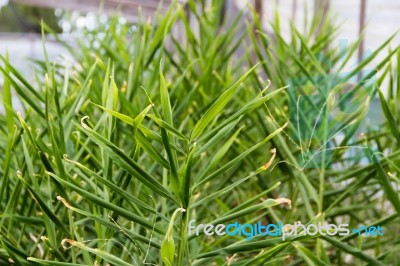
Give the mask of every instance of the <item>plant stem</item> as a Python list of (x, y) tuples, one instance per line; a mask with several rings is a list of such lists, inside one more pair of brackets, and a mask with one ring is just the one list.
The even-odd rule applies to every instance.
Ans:
[[(182, 265), (183, 259), (185, 254), (184, 253), (188, 246), (187, 245), (187, 237), (188, 231), (187, 233), (188, 225), (188, 220), (189, 216), (188, 214), (188, 210), (185, 210), (187, 211), (182, 213), (182, 218), (180, 224), (180, 234), (181, 238), (179, 246), (177, 265)], [(186, 265), (190, 265), (190, 261), (188, 258), (187, 261)]]

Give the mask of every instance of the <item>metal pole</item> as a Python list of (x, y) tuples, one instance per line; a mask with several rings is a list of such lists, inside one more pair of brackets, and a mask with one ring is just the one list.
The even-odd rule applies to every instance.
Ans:
[(297, 7), (297, 0), (292, 0), (292, 16), (293, 22), (295, 22)]
[(255, 0), (255, 10), (257, 14), (259, 17), (260, 21), (262, 21), (263, 11), (263, 4), (262, 0)]
[[(359, 26), (359, 36), (361, 36), (363, 30), (365, 25), (366, 11), (367, 0), (360, 0), (360, 7)], [(359, 62), (363, 59), (362, 58), (364, 51), (364, 37), (361, 41), (358, 51), (358, 60)]]

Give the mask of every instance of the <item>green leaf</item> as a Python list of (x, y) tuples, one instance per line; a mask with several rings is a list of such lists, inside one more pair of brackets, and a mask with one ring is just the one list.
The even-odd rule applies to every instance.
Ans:
[(161, 257), (165, 265), (172, 266), (173, 264), (175, 253), (175, 245), (173, 236), (173, 232), (174, 224), (176, 217), (179, 212), (185, 212), (185, 209), (179, 208), (178, 207), (173, 214), (171, 219), (166, 233), (163, 241), (162, 242), (160, 251)]
[[(57, 180), (65, 186), (77, 192), (81, 195), (86, 199), (104, 208), (111, 210), (132, 221), (142, 225), (148, 229), (153, 230), (153, 226), (148, 220), (129, 211), (123, 208), (118, 206), (95, 195), (64, 180), (53, 173), (47, 172), (47, 174), (51, 176)], [(154, 228), (155, 231), (159, 233), (164, 233), (164, 230), (158, 228)]]
[(127, 266), (131, 266), (133, 264), (129, 263), (128, 263), (117, 257), (105, 251), (95, 248), (91, 248), (81, 243), (74, 240), (68, 239), (64, 239), (62, 243), (63, 246), (67, 243), (72, 246), (76, 247), (80, 249), (85, 250), (103, 259), (106, 261), (115, 265)]
[(243, 82), (254, 70), (258, 64), (257, 64), (248, 71), (238, 80), (229, 88), (223, 92), (207, 111), (200, 119), (196, 124), (193, 130), (191, 135), (191, 139), (195, 139), (202, 134), (205, 129), (209, 124), (224, 108), (234, 95), (237, 89)]
[(30, 185), (26, 183), (23, 177), (21, 172), (18, 172), (17, 175), (19, 179), (20, 180), (21, 180), (23, 184), (29, 192), (33, 198), (43, 211), (55, 225), (63, 231), (66, 235), (70, 235), (69, 231), (56, 215), (54, 213), (46, 204), (43, 200), (35, 191)]
[(117, 147), (112, 143), (94, 131), (85, 124), (83, 123), (84, 119), (82, 119), (81, 124), (81, 128), (78, 124), (74, 123), (76, 126), (80, 128), (95, 142), (101, 147), (102, 147), (107, 154), (119, 165), (135, 177), (142, 183), (161, 196), (174, 200), (173, 196), (153, 177), (144, 170), (135, 162), (122, 150)]
[(380, 91), (382, 90), (378, 90), (379, 97), (381, 104), (382, 109), (387, 120), (389, 125), (389, 127), (393, 135), (397, 141), (399, 146), (400, 144), (400, 131), (397, 123), (392, 113), (382, 92)]

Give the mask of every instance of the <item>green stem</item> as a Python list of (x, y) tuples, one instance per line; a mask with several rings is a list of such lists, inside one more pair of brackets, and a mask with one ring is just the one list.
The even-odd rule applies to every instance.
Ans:
[[(187, 212), (182, 213), (182, 218), (180, 224), (180, 236), (181, 238), (179, 246), (177, 265), (182, 265), (183, 259), (185, 255), (185, 251), (188, 247), (187, 237), (188, 231), (187, 233), (188, 227), (188, 220), (189, 216), (188, 214), (188, 210), (185, 211)], [(187, 259), (187, 263), (184, 265), (190, 265), (190, 262), (188, 257)]]

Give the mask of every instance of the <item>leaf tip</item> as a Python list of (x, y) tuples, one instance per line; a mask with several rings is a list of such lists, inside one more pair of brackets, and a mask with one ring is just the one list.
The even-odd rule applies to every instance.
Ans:
[(73, 208), (72, 207), (64, 198), (59, 195), (56, 197), (58, 201), (60, 201), (69, 209)]
[(86, 125), (84, 122), (84, 121), (89, 119), (89, 116), (85, 116), (83, 117), (82, 117), (81, 121), (80, 121), (82, 126), (85, 127)]
[(273, 161), (276, 155), (276, 148), (271, 149), (270, 151), (272, 155), (269, 161), (263, 166), (263, 170), (267, 170), (269, 168)]
[(290, 208), (292, 207), (291, 202), (291, 200), (286, 198), (278, 198), (274, 200), (279, 204), (287, 204), (289, 207)]

